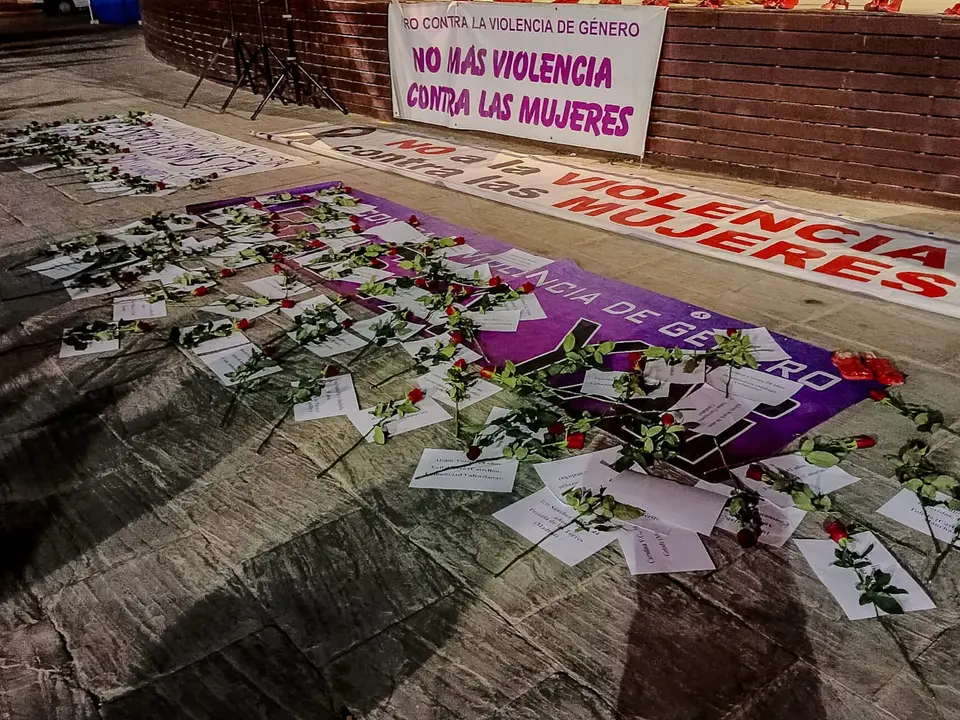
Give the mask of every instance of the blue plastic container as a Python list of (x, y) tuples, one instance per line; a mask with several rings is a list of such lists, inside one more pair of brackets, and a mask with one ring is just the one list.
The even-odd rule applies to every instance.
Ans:
[(92, 0), (92, 11), (94, 16), (99, 22), (109, 24), (133, 24), (139, 22), (140, 16), (139, 0)]

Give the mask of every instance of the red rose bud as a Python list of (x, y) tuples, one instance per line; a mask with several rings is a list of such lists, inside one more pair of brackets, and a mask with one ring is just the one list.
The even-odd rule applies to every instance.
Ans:
[(360, 221), (358, 217), (354, 215), (352, 215), (348, 217), (348, 219), (351, 223), (358, 224)]
[(498, 287), (502, 282), (500, 276), (493, 276), (488, 282), (489, 287)]
[(216, 172), (214, 172), (209, 175), (210, 180), (211, 179), (214, 180), (219, 178), (219, 174)]
[(280, 303), (282, 308), (289, 309), (293, 308), (296, 304), (294, 300), (290, 299), (282, 299)]
[(459, 331), (455, 331), (450, 334), (450, 342), (455, 345), (463, 344), (462, 343), (464, 339), (462, 333)]
[(130, 149), (131, 148), (123, 148), (121, 152), (125, 154), (127, 154), (131, 152)]
[(834, 520), (826, 524), (824, 528), (825, 530), (833, 541), (838, 543), (842, 540), (847, 539), (849, 535), (846, 528), (843, 523), (838, 520)]
[(395, 247), (390, 247), (385, 253), (389, 256), (396, 256), (399, 250)]
[(454, 237), (454, 241), (455, 245), (459, 246), (464, 245), (466, 241), (463, 237), (459, 236), (455, 238)]
[(362, 232), (362, 228), (359, 224), (355, 223), (351, 226), (351, 231), (358, 234)]
[(458, 369), (463, 371), (467, 366), (465, 359), (461, 358), (456, 361), (452, 366)]
[(309, 242), (310, 247), (319, 248), (324, 247), (324, 242), (318, 239), (314, 239)]
[(280, 262), (284, 260), (285, 255), (281, 252), (277, 252), (272, 254), (272, 258), (270, 258), (276, 262)]
[(445, 310), (445, 314), (448, 316), (452, 316), (456, 314), (456, 310), (457, 309), (452, 306), (448, 306)]
[(150, 323), (141, 320), (137, 322), (137, 329), (142, 332), (147, 332), (152, 330), (154, 326)]
[(414, 227), (418, 227), (420, 224), (420, 222), (416, 215), (411, 215), (408, 220), (408, 223)]
[(661, 422), (664, 427), (669, 427), (675, 424), (675, 418), (673, 414), (669, 413), (666, 413), (661, 416)]
[(268, 219), (271, 221), (276, 222), (281, 220), (281, 219), (280, 215), (276, 212), (271, 212)]
[(525, 282), (520, 288), (520, 292), (526, 294), (530, 294), (535, 291), (536, 287), (533, 283), (529, 282)]
[(739, 332), (735, 329), (727, 329), (725, 334), (729, 337), (733, 337)]
[(862, 435), (864, 436), (857, 436), (855, 439), (856, 445), (858, 449), (866, 449), (874, 447), (877, 444), (874, 438), (870, 436)]
[(736, 535), (737, 544), (742, 548), (747, 549), (754, 547), (757, 543), (757, 539), (756, 534), (751, 530), (743, 527)]
[(153, 125), (153, 123), (149, 121), (145, 123), (146, 127), (152, 127)]
[(329, 365), (325, 368), (324, 375), (326, 377), (334, 377), (339, 375), (339, 368), (334, 365)]
[(281, 229), (280, 225), (275, 223), (271, 227), (271, 231), (275, 234), (280, 233)]
[(481, 378), (485, 379), (489, 379), (493, 376), (495, 372), (495, 368), (491, 366), (485, 366), (481, 368), (480, 373)]
[(236, 270), (229, 268), (224, 268), (220, 270), (219, 276), (222, 278), (228, 278), (232, 277), (236, 275)]
[(879, 402), (885, 400), (889, 397), (885, 391), (877, 389), (874, 389), (869, 392), (869, 397), (873, 400)]
[(279, 264), (274, 264), (273, 269), (274, 274), (281, 274), (285, 271), (284, 270), (283, 266)]
[(411, 403), (416, 404), (423, 399), (424, 395), (423, 391), (419, 388), (414, 387), (407, 394), (407, 398)]
[(466, 456), (468, 460), (472, 461), (477, 460), (481, 456), (482, 452), (481, 448), (477, 446), (470, 446), (466, 452)]
[(303, 194), (305, 195), (300, 195), (298, 198), (299, 201), (304, 202), (308, 202), (312, 199), (309, 195)]
[(241, 330), (245, 330), (249, 328), (251, 323), (248, 319), (244, 318), (238, 320), (235, 324), (236, 329)]
[(408, 310), (404, 313), (403, 318), (405, 321), (410, 322), (414, 320), (416, 316), (415, 316), (413, 312)]
[(557, 435), (563, 434), (565, 431), (565, 425), (561, 422), (556, 422), (547, 427), (547, 431), (552, 434)]
[(267, 345), (262, 350), (263, 354), (268, 357), (271, 357), (277, 353), (277, 347), (273, 345)]
[(342, 321), (341, 325), (344, 329), (348, 329), (353, 326), (354, 322), (353, 320), (348, 318), (343, 321)]
[(414, 282), (415, 286), (422, 289), (426, 289), (428, 285), (427, 280), (423, 277), (417, 277)]
[(344, 186), (341, 188), (343, 192), (348, 194), (352, 193), (352, 187), (348, 186)]
[(117, 166), (113, 166), (112, 168), (111, 166), (110, 172), (113, 174), (117, 174), (119, 173), (119, 169)]
[(166, 184), (162, 181), (158, 181), (156, 184), (156, 188), (159, 190), (162, 190), (166, 188)]
[(208, 292), (208, 288), (205, 286), (197, 286), (192, 292), (193, 295), (198, 297), (206, 295)]
[(262, 203), (258, 201), (253, 201), (255, 202), (251, 203), (251, 207), (255, 209), (263, 209), (263, 206), (264, 207)]
[(763, 468), (759, 465), (755, 464), (751, 464), (747, 469), (746, 473), (746, 477), (751, 480), (756, 481), (763, 481), (764, 472)]
[(566, 445), (568, 449), (577, 450), (582, 449), (584, 445), (585, 437), (583, 433), (575, 433), (568, 436), (567, 439)]

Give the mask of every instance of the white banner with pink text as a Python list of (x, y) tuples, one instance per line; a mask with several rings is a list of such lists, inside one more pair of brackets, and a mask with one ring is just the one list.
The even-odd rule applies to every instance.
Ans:
[(408, 4), (392, 3), (389, 12), (389, 48), (395, 117), (453, 128), (483, 131), (543, 141), (641, 156), (644, 150), (652, 97), (665, 27), (666, 8), (653, 6), (592, 6), (513, 3), (421, 2)]

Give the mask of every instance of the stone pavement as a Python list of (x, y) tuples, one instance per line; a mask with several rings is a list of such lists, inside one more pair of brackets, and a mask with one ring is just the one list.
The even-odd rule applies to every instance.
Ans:
[[(68, 303), (63, 292), (19, 298), (40, 288), (37, 277), (6, 270), (0, 278), (0, 500), (0, 719), (335, 719), (344, 703), (365, 719), (627, 720), (960, 718), (960, 558), (951, 554), (929, 591), (939, 607), (884, 623), (848, 620), (793, 546), (744, 552), (725, 534), (708, 540), (716, 572), (631, 578), (614, 546), (572, 569), (537, 551), (495, 578), (529, 544), (491, 518), (491, 513), (540, 486), (530, 468), (522, 469), (514, 494), (450, 493), (412, 494), (405, 487), (422, 447), (440, 441), (428, 427), (391, 446), (388, 469), (375, 449), (360, 448), (322, 483), (315, 473), (355, 437), (345, 420), (283, 428), (261, 456), (255, 453), (266, 420), (279, 415), (277, 402), (262, 394), (244, 400), (228, 428), (217, 427), (228, 393), (178, 353), (143, 353), (108, 363), (95, 359), (59, 362), (50, 346), (8, 349), (56, 338), (62, 328), (95, 314), (96, 300)], [(570, 224), (345, 163), (312, 157), (314, 165), (226, 180), (197, 191), (79, 205), (22, 172), (0, 172), (0, 254), (3, 268), (28, 257), (48, 240), (196, 202), (335, 178), (540, 254), (574, 259), (581, 266), (830, 348), (851, 346), (892, 356), (909, 374), (909, 398), (941, 407), (952, 421), (960, 404), (960, 322)], [(227, 116), (212, 111), (226, 91), (210, 84), (200, 92), (200, 107), (179, 109), (193, 79), (150, 58), (134, 30), (0, 49), (0, 128), (79, 114), (146, 109), (247, 141), (250, 129), (278, 130), (334, 117), (324, 112), (273, 105), (255, 125), (246, 120), (254, 100), (243, 94)], [(910, 437), (907, 423), (866, 402), (828, 422), (824, 434), (876, 433), (882, 442), (846, 466), (863, 479), (836, 494), (853, 517), (871, 524), (913, 575), (924, 578), (933, 558), (930, 539), (873, 512), (897, 490), (885, 455)], [(960, 215), (651, 171), (653, 176), (960, 236)], [(939, 462), (960, 472), (960, 441), (942, 430), (933, 437)], [(386, 376), (391, 354), (371, 355), (363, 371)], [(818, 537), (816, 518), (811, 513), (797, 534)], [(197, 309), (185, 308), (170, 319), (184, 325)], [(254, 342), (268, 333), (255, 325)]]

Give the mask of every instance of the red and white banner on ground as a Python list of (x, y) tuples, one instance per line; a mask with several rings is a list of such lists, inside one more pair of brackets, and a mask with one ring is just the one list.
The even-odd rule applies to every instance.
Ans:
[(373, 167), (499, 202), (678, 248), (951, 316), (960, 318), (960, 241), (923, 232), (817, 213), (773, 202), (763, 202), (613, 173), (581, 169), (542, 159), (360, 125), (321, 124), (279, 133), (254, 133), (260, 137), (308, 151)]
[(469, 129), (639, 156), (643, 154), (666, 17), (666, 8), (458, 2), (421, 2), (402, 4), (393, 2), (389, 10), (389, 45), (394, 117), (459, 129)]

